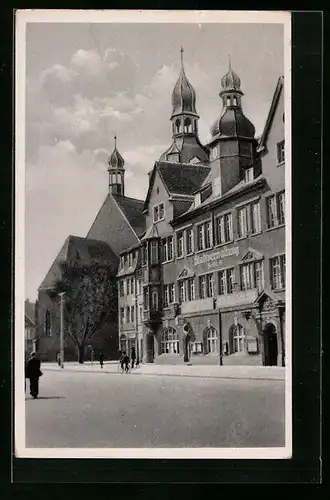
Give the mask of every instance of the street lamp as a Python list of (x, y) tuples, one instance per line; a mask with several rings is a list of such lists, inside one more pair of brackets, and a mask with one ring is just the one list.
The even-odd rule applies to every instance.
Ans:
[(59, 292), (60, 300), (60, 355), (61, 369), (65, 368), (64, 367), (64, 296), (65, 292), (61, 292), (60, 294)]

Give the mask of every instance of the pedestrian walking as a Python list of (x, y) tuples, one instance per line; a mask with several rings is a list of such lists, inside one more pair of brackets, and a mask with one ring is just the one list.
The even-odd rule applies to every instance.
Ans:
[(103, 353), (101, 352), (99, 356), (100, 365), (103, 370), (104, 357)]
[(121, 353), (120, 357), (119, 362), (121, 369), (122, 373), (124, 373), (124, 359), (126, 355), (126, 351), (124, 349)]
[(26, 376), (30, 381), (30, 393), (33, 398), (37, 398), (39, 391), (39, 379), (42, 374), (41, 369), (40, 371), (41, 363), (37, 357), (35, 352), (33, 352), (30, 358), (27, 362), (26, 367)]
[(131, 366), (133, 370), (135, 364), (136, 358), (136, 356), (135, 347), (132, 347), (131, 352)]
[(57, 355), (57, 360), (58, 366), (61, 366), (61, 357), (59, 352)]

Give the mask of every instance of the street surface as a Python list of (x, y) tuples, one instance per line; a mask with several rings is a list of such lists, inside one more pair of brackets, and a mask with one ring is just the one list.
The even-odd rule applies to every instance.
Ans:
[(219, 379), (176, 376), (124, 375), (117, 373), (92, 373), (44, 370), (44, 375), (40, 380), (40, 399), (33, 400), (27, 390), (26, 397), (26, 447), (80, 448), (93, 447), (161, 447), (273, 447), (284, 446), (284, 382), (280, 380), (249, 380)]

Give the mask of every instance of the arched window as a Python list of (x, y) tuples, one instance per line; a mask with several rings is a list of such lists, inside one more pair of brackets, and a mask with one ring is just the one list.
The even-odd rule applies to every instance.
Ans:
[(231, 100), (230, 96), (227, 96), (226, 100), (227, 102), (227, 106), (230, 106), (231, 104)]
[(180, 121), (178, 118), (175, 123), (175, 127), (177, 135), (179, 132), (180, 134)]
[(237, 99), (235, 95), (233, 98), (233, 105), (236, 106), (237, 106)]
[(189, 118), (185, 118), (184, 123), (184, 131), (185, 133), (189, 133), (192, 132), (192, 124), (190, 119)]
[(174, 328), (170, 327), (164, 330), (163, 331), (161, 337), (161, 352), (162, 354), (166, 353), (171, 354), (179, 354), (179, 339), (177, 331)]
[(244, 328), (239, 324), (235, 325), (233, 325), (230, 330), (230, 352), (231, 354), (239, 352), (244, 352), (245, 350), (245, 335)]
[(212, 353), (217, 353), (218, 351), (218, 337), (216, 329), (214, 327), (210, 326), (205, 329), (203, 333), (203, 338), (204, 350), (205, 354)]
[(217, 333), (215, 329), (216, 328), (211, 327), (209, 329), (208, 327), (207, 338), (207, 344), (208, 352), (211, 353), (215, 353), (217, 352), (217, 348), (218, 340)]
[(50, 336), (52, 333), (52, 320), (51, 315), (49, 310), (46, 310), (45, 315), (44, 332), (45, 336)]

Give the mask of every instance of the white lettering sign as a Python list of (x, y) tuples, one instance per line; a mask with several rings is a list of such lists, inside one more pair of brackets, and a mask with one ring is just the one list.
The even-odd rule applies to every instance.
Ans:
[(239, 247), (233, 247), (231, 248), (225, 248), (221, 250), (218, 250), (214, 252), (209, 254), (195, 255), (194, 262), (195, 266), (202, 264), (207, 263), (209, 268), (215, 267), (220, 264), (221, 264), (221, 260), (225, 257), (233, 256), (235, 255), (239, 255)]

